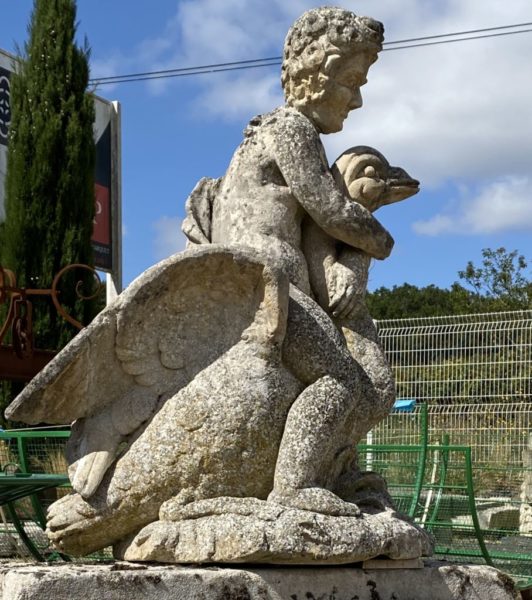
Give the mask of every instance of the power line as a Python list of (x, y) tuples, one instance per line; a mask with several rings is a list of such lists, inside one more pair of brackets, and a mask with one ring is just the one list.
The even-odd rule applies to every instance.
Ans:
[[(95, 81), (102, 82), (107, 80), (134, 77), (139, 77), (163, 74), (181, 73), (205, 69), (210, 69), (220, 67), (226, 67), (236, 65), (241, 65), (273, 61), (277, 61), (271, 64), (279, 64), (281, 57), (272, 57), (270, 58), (246, 60), (224, 63), (220, 63), (193, 67), (189, 67), (173, 69), (152, 71), (146, 72), (136, 73), (120, 76), (111, 76), (98, 78), (90, 81)], [(261, 66), (269, 66), (267, 65), (258, 65)]]
[(402, 40), (385, 42), (383, 44), (384, 46), (388, 45), (423, 41), (433, 39), (451, 37), (461, 35), (466, 35), (506, 29), (531, 26), (532, 22), (526, 22), (524, 23), (486, 28), (449, 33), (415, 38), (406, 39)]
[[(96, 78), (90, 80), (91, 84), (107, 85), (111, 84), (169, 78), (230, 71), (279, 65), (282, 61), (282, 56), (268, 58), (244, 60), (224, 63), (209, 64), (201, 66), (152, 71)], [(521, 29), (517, 31), (499, 31), (530, 26), (532, 22), (524, 23), (434, 35), (386, 42), (382, 45), (395, 47), (385, 48), (381, 51), (388, 51), (436, 45), (512, 35), (522, 33), (532, 32), (532, 29)], [(496, 30), (500, 33), (488, 33), (484, 35), (470, 35), (478, 33), (492, 32)], [(454, 37), (457, 39), (440, 39)], [(468, 36), (458, 38), (455, 36)], [(429, 42), (426, 40), (439, 40)], [(423, 42), (414, 44), (410, 42)]]
[[(262, 64), (235, 66), (220, 68), (215, 68), (209, 69), (202, 67), (192, 68), (186, 72), (175, 72), (164, 74), (158, 74), (155, 71), (153, 75), (145, 77), (141, 76), (137, 77), (129, 76), (123, 76), (127, 78), (108, 81), (92, 80), (88, 83), (104, 85), (130, 82), (155, 80), (169, 78), (181, 77), (204, 74), (241, 70), (253, 68), (274, 66), (281, 64), (281, 60), (276, 62)], [(233, 64), (238, 65), (238, 63), (234, 63)]]
[(454, 39), (450, 39), (430, 42), (400, 46), (398, 46), (391, 48), (383, 48), (382, 52), (386, 51), (420, 47), (466, 41), (488, 38), (505, 36), (517, 34), (521, 33), (532, 32), (532, 29), (523, 29), (518, 31), (498, 33), (475, 36), (466, 37)]
[[(227, 63), (222, 63), (193, 67), (145, 72), (91, 79), (90, 83), (106, 85), (107, 84), (167, 78), (237, 70), (277, 65), (281, 64), (282, 57), (270, 57), (272, 58), (246, 60)], [(383, 51), (398, 50), (426, 46), (465, 41), (510, 35), (532, 31), (532, 28), (523, 30), (452, 39), (448, 39), (432, 42), (399, 46), (391, 48), (383, 48)], [(486, 31), (492, 31), (526, 26), (532, 23), (521, 23), (521, 24), (496, 27), (444, 34), (386, 42), (382, 45), (403, 44), (409, 42), (431, 40)]]

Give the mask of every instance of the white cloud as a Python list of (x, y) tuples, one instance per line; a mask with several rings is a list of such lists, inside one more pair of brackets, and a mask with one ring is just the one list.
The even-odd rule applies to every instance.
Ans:
[[(488, 178), (498, 175), (524, 175), (529, 173), (529, 157), (532, 152), (532, 138), (527, 134), (532, 128), (532, 79), (522, 76), (530, 68), (528, 58), (532, 44), (532, 33), (396, 51), (383, 52), (369, 74), (369, 82), (363, 90), (365, 106), (351, 115), (342, 134), (333, 137), (325, 143), (332, 159), (350, 145), (364, 143), (378, 147), (392, 163), (404, 166), (426, 186), (436, 187), (446, 180)], [(450, 31), (457, 31), (527, 20), (519, 2), (509, 5), (513, 10), (505, 15), (489, 0), (484, 12), (479, 2), (455, 3), (448, 1), (441, 4), (448, 9), (444, 15), (424, 23), (416, 22), (415, 12), (406, 11), (413, 20), (410, 24), (404, 17), (390, 24), (395, 27), (388, 37), (392, 39)], [(466, 9), (475, 4), (478, 9), (476, 16)]]
[(422, 235), (435, 236), (443, 234), (488, 234), (512, 231), (532, 231), (532, 177), (508, 177), (493, 182), (485, 186), (473, 196), (464, 195), (459, 202), (453, 202), (445, 214), (437, 214), (428, 220), (415, 222), (413, 226), (414, 231)]
[(250, 116), (266, 112), (279, 105), (283, 102), (282, 91), (277, 76), (270, 75), (263, 77), (240, 77), (234, 78), (225, 86), (210, 87), (203, 93), (198, 101), (198, 108), (212, 115), (217, 115), (224, 118), (240, 118), (244, 112)]
[(181, 225), (182, 219), (179, 217), (173, 217), (163, 216), (152, 224), (155, 234), (153, 241), (154, 260), (159, 261), (164, 259), (171, 255), (184, 250), (186, 243), (186, 239), (181, 230)]
[[(281, 56), (283, 43), (288, 27), (301, 13), (316, 5), (310, 0), (292, 0), (289, 4), (282, 0), (184, 0), (179, 3), (174, 17), (168, 21), (159, 35), (143, 41), (124, 62), (120, 70), (122, 74), (129, 63), (134, 71), (148, 71), (197, 66), (276, 56)], [(206, 105), (212, 117), (242, 120), (253, 116), (257, 94), (249, 94), (249, 103), (245, 104), (241, 91), (247, 81), (248, 93), (255, 83), (261, 89), (272, 87), (268, 80), (280, 81), (280, 67), (239, 71), (232, 76), (211, 75), (194, 79), (199, 88), (198, 96), (193, 103)], [(146, 83), (151, 92), (158, 95), (174, 88), (175, 79), (160, 79)], [(280, 102), (280, 86), (277, 82), (278, 93), (270, 96), (270, 102), (262, 101), (268, 111)], [(209, 103), (212, 97), (224, 97), (225, 112), (217, 103)], [(261, 76), (256, 74), (262, 69), (265, 82), (259, 83)], [(136, 60), (136, 66), (131, 65), (131, 60)], [(234, 109), (235, 104), (240, 107), (240, 111)]]
[[(518, 202), (517, 197), (523, 198), (523, 190), (516, 182), (530, 175), (530, 157), (532, 153), (532, 80), (529, 76), (532, 32), (495, 38), (383, 52), (369, 74), (369, 84), (362, 89), (365, 105), (350, 116), (342, 133), (323, 139), (331, 161), (349, 146), (363, 144), (375, 146), (387, 156), (391, 163), (401, 165), (422, 182), (422, 189), (436, 189), (452, 181), (458, 189), (461, 185), (501, 194), (497, 186), (514, 194), (500, 205), (481, 193), (454, 212), (450, 209), (415, 225), (416, 232), (432, 235), (453, 231), (474, 233), (516, 228), (529, 212), (528, 203)], [(305, 9), (315, 6), (314, 0), (224, 0), (182, 0), (158, 37), (147, 39), (126, 60), (127, 69), (135, 71), (192, 66), (280, 55), (287, 28)], [(436, 3), (419, 0), (380, 0), (358, 0), (355, 10), (384, 21), (388, 41), (530, 21), (530, 0), (467, 0), (442, 0)], [(279, 80), (280, 67), (271, 67), (189, 78), (195, 94), (189, 101), (189, 111), (201, 113), (203, 119), (244, 121), (256, 114), (270, 110), (282, 102)], [(176, 80), (165, 79), (150, 83), (151, 90), (158, 93), (174, 92)], [(335, 3), (353, 9), (353, 2), (345, 0)], [(110, 62), (101, 66), (102, 73), (112, 70)]]
[(174, 30), (167, 32), (171, 35), (180, 32), (179, 45), (176, 49), (182, 57), (195, 61), (202, 60), (200, 64), (263, 57), (281, 54), (283, 40), (289, 24), (307, 8), (312, 7), (314, 2), (297, 0), (288, 3), (283, 0), (226, 0), (222, 3), (218, 0), (187, 0), (179, 3)]
[[(369, 83), (363, 90), (365, 106), (351, 115), (342, 133), (324, 139), (331, 160), (352, 144), (370, 144), (382, 150), (393, 163), (403, 165), (426, 186), (436, 187), (446, 180), (485, 178), (501, 175), (523, 175), (528, 173), (532, 139), (528, 134), (532, 127), (532, 78), (528, 78), (532, 33), (445, 45), (384, 52), (369, 74)], [(285, 34), (292, 21), (306, 9), (316, 5), (312, 0), (300, 0), (288, 3), (283, 0), (185, 0), (179, 3), (175, 14), (158, 37), (144, 41), (136, 54), (145, 69), (190, 66), (281, 55)], [(356, 11), (383, 20), (388, 41), (528, 21), (530, 16), (530, 0), (519, 0), (504, 4), (498, 0), (442, 0), (435, 4), (421, 0), (383, 0), (378, 3), (368, 0), (358, 0)], [(279, 83), (280, 67), (274, 67), (195, 77), (197, 94), (190, 105), (191, 111), (200, 107), (204, 118), (245, 120), (257, 113), (272, 109), (282, 101)], [(175, 84), (175, 80), (163, 79), (149, 85), (158, 93), (163, 93)], [(346, 1), (336, 3), (352, 9), (352, 2)]]
[(418, 221), (413, 223), (412, 227), (415, 232), (422, 235), (435, 236), (445, 233), (453, 232), (455, 228), (454, 221), (450, 216), (438, 214), (425, 221)]
[[(114, 55), (103, 59), (91, 59), (90, 68), (90, 78), (102, 78), (115, 76), (129, 71), (131, 64), (130, 60), (118, 55)], [(96, 94), (107, 94), (116, 89), (116, 84), (105, 84), (105, 91), (103, 90), (103, 86), (96, 86), (95, 91)]]

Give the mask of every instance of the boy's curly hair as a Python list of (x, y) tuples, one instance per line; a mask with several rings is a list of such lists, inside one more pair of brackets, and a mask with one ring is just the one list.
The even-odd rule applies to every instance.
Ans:
[(376, 59), (384, 38), (384, 28), (382, 23), (368, 17), (361, 17), (345, 9), (330, 7), (322, 7), (307, 11), (292, 25), (285, 40), (281, 79), (287, 104), (296, 108), (305, 105), (311, 98), (307, 89), (300, 84), (302, 80), (320, 72), (331, 54), (350, 55), (357, 53), (364, 53)]

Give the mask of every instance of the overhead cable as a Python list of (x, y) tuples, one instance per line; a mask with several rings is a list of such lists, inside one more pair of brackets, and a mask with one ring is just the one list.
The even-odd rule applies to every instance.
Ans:
[(532, 32), (532, 29), (521, 29), (523, 30), (516, 31), (497, 33), (475, 36), (466, 37), (454, 39), (449, 39), (437, 41), (421, 43), (417, 44), (412, 44), (401, 46), (396, 46), (392, 48), (383, 48), (383, 52), (385, 51), (396, 50), (443, 44), (466, 41), (488, 38), (505, 36), (517, 34), (521, 33)]
[[(128, 82), (152, 80), (231, 71), (280, 65), (283, 57), (278, 56), (269, 58), (244, 60), (224, 63), (211, 64), (193, 67), (189, 67), (143, 72), (90, 79), (90, 84), (97, 85), (105, 85)], [(515, 31), (500, 31), (511, 29), (521, 28), (531, 26), (532, 22), (449, 33), (385, 42), (383, 51), (398, 50), (443, 44), (504, 36), (532, 32), (532, 29), (519, 29)], [(471, 35), (479, 33), (493, 32), (498, 30), (498, 33), (487, 33), (483, 35)]]

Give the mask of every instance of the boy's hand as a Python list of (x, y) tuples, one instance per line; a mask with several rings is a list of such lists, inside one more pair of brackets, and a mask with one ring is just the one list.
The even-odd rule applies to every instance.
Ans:
[(327, 271), (327, 287), (329, 291), (329, 312), (333, 317), (343, 319), (347, 318), (359, 308), (364, 303), (365, 291), (365, 282), (360, 280), (360, 276), (354, 273), (339, 262), (334, 262)]

